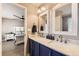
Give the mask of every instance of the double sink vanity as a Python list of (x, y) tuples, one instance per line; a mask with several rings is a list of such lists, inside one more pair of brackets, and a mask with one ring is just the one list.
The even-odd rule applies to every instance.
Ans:
[(29, 35), (29, 40), (30, 46), (29, 44), (30, 51), (29, 51), (31, 56), (78, 56), (79, 54), (79, 45), (77, 45), (70, 43), (66, 43), (66, 44), (62, 42), (62, 43), (57, 41), (44, 38), (41, 37), (36, 35)]
[[(70, 39), (64, 39), (63, 35), (66, 36), (64, 35), (75, 37), (77, 37), (73, 40), (78, 40), (79, 38), (79, 27), (78, 23), (79, 25), (79, 19), (78, 21), (79, 17), (78, 18), (79, 14), (79, 4), (77, 3), (65, 3), (63, 4), (58, 4), (52, 8), (52, 11), (48, 9), (44, 12), (44, 11), (38, 15), (39, 17), (39, 22), (38, 22), (39, 24), (38, 33), (40, 33), (40, 35), (34, 35), (36, 34), (32, 35), (34, 34), (28, 34), (29, 38), (28, 36), (29, 42), (29, 52), (31, 56), (79, 56), (79, 44), (74, 44), (67, 41)], [(54, 33), (56, 35), (60, 35), (56, 40), (56, 38), (53, 40), (47, 39), (46, 37), (48, 34), (52, 34), (54, 37)]]

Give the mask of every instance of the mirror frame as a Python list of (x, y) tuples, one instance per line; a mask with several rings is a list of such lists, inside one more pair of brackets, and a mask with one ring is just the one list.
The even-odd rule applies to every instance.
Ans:
[[(47, 14), (47, 27), (49, 28), (49, 20), (48, 21), (49, 17), (49, 11), (47, 10), (39, 14), (39, 17), (43, 16), (43, 15)], [(39, 28), (39, 33), (45, 33), (42, 31), (40, 31), (40, 26), (38, 26)], [(47, 31), (48, 31), (47, 34), (48, 32), (49, 34), (49, 29)], [(41, 19), (39, 19), (39, 20), (40, 20)], [(39, 23), (40, 25), (40, 22)]]
[(72, 9), (71, 12), (72, 12), (71, 16), (72, 14), (72, 27), (73, 25), (72, 30), (71, 32), (63, 31), (55, 31), (55, 11), (60, 8), (69, 4), (70, 4), (70, 3), (66, 3), (62, 4), (64, 3), (56, 5), (53, 9), (52, 7), (52, 13), (53, 11), (52, 15), (53, 17), (52, 18), (53, 22), (52, 26), (53, 24), (52, 30), (53, 28), (52, 33), (55, 34), (66, 35), (70, 35), (77, 36), (77, 23), (78, 17), (77, 12), (78, 14), (77, 8), (78, 10), (77, 6), (78, 8), (77, 3), (71, 3), (73, 5), (71, 5)]

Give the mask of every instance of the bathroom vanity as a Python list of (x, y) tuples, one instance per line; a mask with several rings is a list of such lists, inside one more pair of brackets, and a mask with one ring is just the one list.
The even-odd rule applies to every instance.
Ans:
[(43, 38), (39, 36), (33, 35), (29, 35), (29, 52), (31, 56), (79, 56), (79, 50), (78, 52), (79, 46), (74, 44), (68, 43), (67, 44), (58, 42), (54, 40), (50, 40), (45, 38)]

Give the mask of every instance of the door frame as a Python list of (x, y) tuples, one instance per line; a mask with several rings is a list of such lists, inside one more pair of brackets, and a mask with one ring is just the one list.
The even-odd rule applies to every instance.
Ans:
[(2, 4), (0, 2), (0, 56), (2, 56)]
[(28, 55), (27, 54), (27, 42), (28, 38), (27, 37), (27, 8), (17, 3), (14, 5), (16, 5), (24, 9), (25, 11), (25, 16), (24, 27), (25, 31), (24, 36), (24, 56)]

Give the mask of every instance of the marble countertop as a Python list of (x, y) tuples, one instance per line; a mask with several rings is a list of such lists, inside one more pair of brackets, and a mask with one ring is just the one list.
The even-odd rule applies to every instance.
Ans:
[(70, 56), (79, 56), (79, 45), (77, 45), (70, 43), (66, 43), (68, 44), (58, 42), (53, 40), (48, 40), (50, 39), (43, 38), (37, 35), (29, 35), (29, 39), (30, 38), (35, 41), (48, 47), (62, 53)]

